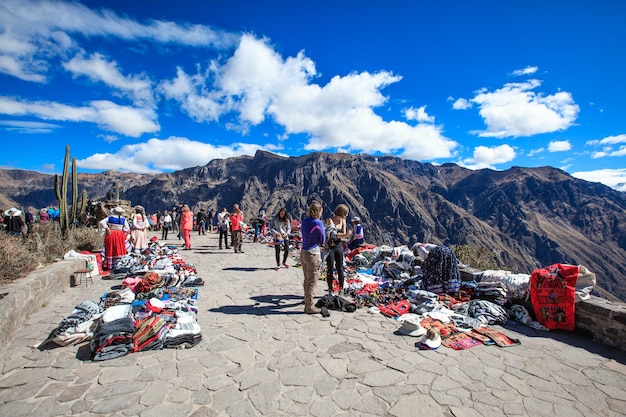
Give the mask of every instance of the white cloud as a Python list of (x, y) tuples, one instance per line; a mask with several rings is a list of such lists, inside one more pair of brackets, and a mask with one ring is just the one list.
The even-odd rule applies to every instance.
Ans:
[(494, 165), (512, 161), (516, 156), (516, 152), (514, 148), (509, 145), (506, 144), (494, 147), (478, 146), (474, 148), (473, 157), (463, 160), (458, 164), (470, 169), (481, 169), (486, 168), (495, 169)]
[(466, 110), (472, 108), (473, 105), (472, 102), (464, 98), (460, 98), (455, 101), (454, 102), (452, 107), (456, 110)]
[(551, 152), (555, 152), (568, 151), (572, 149), (572, 146), (570, 142), (566, 140), (567, 141), (551, 141), (548, 146), (548, 151)]
[[(586, 142), (586, 145), (591, 146), (602, 146), (601, 150), (592, 152), (591, 157), (595, 159), (606, 157), (615, 157), (626, 156), (626, 134), (622, 134), (614, 136), (609, 136), (600, 140), (591, 140)], [(615, 149), (614, 145), (623, 144), (624, 144)]]
[(98, 124), (101, 128), (128, 136), (137, 137), (145, 133), (157, 132), (160, 127), (156, 121), (156, 116), (153, 111), (118, 105), (109, 101), (92, 101), (89, 106), (77, 107), (54, 102), (41, 101), (37, 102), (20, 101), (7, 97), (0, 96), (0, 114), (16, 116), (34, 116), (46, 120), (74, 122), (89, 122)]
[(510, 83), (493, 92), (482, 90), (471, 101), (480, 107), (479, 112), (487, 126), (486, 130), (471, 132), (483, 137), (495, 137), (499, 138), (529, 136), (563, 130), (573, 125), (579, 111), (579, 107), (574, 101), (570, 93), (560, 92), (545, 96), (532, 91), (541, 85), (540, 80), (530, 80), (523, 83)]
[(312, 83), (317, 75), (314, 63), (301, 52), (284, 60), (265, 40), (245, 35), (235, 53), (222, 65), (214, 61), (206, 71), (190, 75), (179, 68), (175, 79), (162, 83), (161, 88), (166, 97), (180, 102), (183, 109), (197, 121), (216, 121), (233, 115), (238, 119), (226, 121), (225, 125), (245, 133), (250, 125), (258, 125), (270, 117), (285, 129), (285, 134), (307, 134), (310, 138), (304, 150), (337, 150), (373, 153), (397, 153), (406, 158), (426, 160), (451, 156), (458, 144), (442, 135), (442, 127), (432, 124), (432, 118), (423, 111), (415, 115), (429, 122), (418, 121), (417, 126), (397, 121), (386, 121), (374, 112), (374, 108), (384, 105), (388, 99), (380, 93), (382, 89), (401, 80), (399, 76), (383, 71), (373, 74), (365, 72), (333, 77), (325, 86)]
[(220, 159), (245, 155), (253, 155), (258, 149), (270, 150), (269, 148), (254, 144), (237, 143), (227, 146), (214, 146), (210, 144), (179, 137), (171, 137), (163, 140), (154, 138), (142, 143), (126, 145), (115, 153), (98, 153), (77, 161), (77, 166), (82, 168), (96, 170), (113, 170), (125, 172), (133, 172), (146, 173), (151, 172), (174, 171), (193, 166), (202, 166), (214, 159)]
[(597, 151), (592, 153), (592, 158), (595, 159), (606, 157), (615, 157), (626, 156), (626, 146), (622, 146), (615, 150), (612, 148), (608, 147), (601, 151)]
[(586, 142), (586, 145), (592, 145), (590, 146), (601, 145), (612, 145), (622, 143), (626, 143), (626, 134), (619, 134), (621, 135), (613, 136), (609, 136), (600, 140), (591, 140)]
[(516, 76), (520, 76), (533, 74), (537, 72), (539, 67), (535, 66), (529, 66), (525, 68), (513, 71), (512, 75)]
[(130, 97), (137, 106), (151, 108), (155, 108), (155, 101), (152, 91), (152, 83), (146, 75), (123, 76), (116, 62), (109, 62), (103, 56), (98, 53), (94, 53), (90, 57), (86, 58), (78, 56), (63, 64), (64, 68), (72, 73), (75, 77), (84, 76), (95, 82), (101, 82), (126, 96)]
[(619, 191), (626, 191), (626, 168), (621, 169), (604, 169), (589, 171), (585, 171), (575, 172), (571, 174), (574, 177), (592, 182), (598, 182), (606, 185)]
[(26, 81), (45, 82), (49, 66), (48, 61), (53, 56), (61, 57), (77, 47), (80, 41), (85, 38), (110, 36), (127, 41), (146, 39), (156, 43), (179, 44), (192, 47), (211, 48), (230, 48), (237, 44), (238, 35), (201, 25), (180, 25), (173, 22), (150, 20), (145, 24), (119, 15), (107, 9), (93, 10), (77, 2), (61, 1), (5, 0), (0, 5), (0, 71)]
[(538, 149), (534, 149), (528, 152), (527, 156), (530, 157), (535, 156), (533, 155), (539, 154), (545, 151), (545, 148), (536, 148)]
[(435, 119), (434, 116), (429, 116), (426, 112), (426, 106), (422, 106), (416, 109), (412, 107), (403, 110), (405, 118), (408, 120), (413, 120), (417, 121), (421, 123), (434, 123)]
[(0, 126), (6, 126), (5, 130), (10, 131), (16, 131), (22, 133), (47, 133), (52, 131), (60, 127), (59, 125), (55, 124), (40, 122), (27, 121), (15, 120), (5, 120), (0, 122)]

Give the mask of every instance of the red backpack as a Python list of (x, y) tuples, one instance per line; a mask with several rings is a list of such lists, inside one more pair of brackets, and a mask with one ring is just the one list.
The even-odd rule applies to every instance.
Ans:
[(532, 272), (530, 284), (530, 296), (532, 305), (538, 322), (550, 329), (561, 329), (569, 331), (574, 331), (575, 323), (575, 288), (579, 270), (578, 266), (557, 263), (534, 271)]

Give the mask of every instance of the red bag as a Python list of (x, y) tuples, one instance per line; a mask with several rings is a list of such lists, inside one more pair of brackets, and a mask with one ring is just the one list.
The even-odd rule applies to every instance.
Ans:
[(389, 305), (380, 304), (377, 306), (382, 314), (389, 317), (397, 317), (410, 312), (411, 305), (408, 300), (402, 300), (390, 303)]
[(561, 329), (569, 331), (574, 331), (575, 323), (575, 291), (576, 283), (579, 271), (577, 266), (557, 263), (534, 271), (532, 272), (530, 286), (530, 296), (532, 305), (538, 322), (550, 329)]

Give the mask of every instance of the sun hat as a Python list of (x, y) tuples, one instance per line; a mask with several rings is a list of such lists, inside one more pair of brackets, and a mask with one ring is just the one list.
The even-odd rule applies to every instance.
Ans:
[(351, 221), (352, 222), (361, 222), (361, 221), (360, 217), (356, 216), (352, 218)]
[(401, 316), (397, 318), (397, 321), (401, 323), (402, 326), (398, 329), (399, 332), (405, 335), (416, 337), (422, 336), (426, 334), (426, 330), (421, 324), (422, 317), (418, 315), (412, 313), (408, 313)]
[(418, 346), (420, 350), (434, 350), (438, 349), (441, 345), (441, 339), (439, 330), (434, 327), (430, 327), (427, 331), (420, 342), (419, 342)]
[(139, 205), (135, 206), (134, 209), (135, 211), (139, 211), (144, 212), (145, 210), (143, 206)]
[(6, 216), (19, 216), (23, 213), (21, 211), (14, 207), (5, 211), (4, 214)]
[(118, 206), (114, 208), (113, 207), (112, 212), (117, 214), (121, 214), (125, 213), (125, 211), (122, 207)]

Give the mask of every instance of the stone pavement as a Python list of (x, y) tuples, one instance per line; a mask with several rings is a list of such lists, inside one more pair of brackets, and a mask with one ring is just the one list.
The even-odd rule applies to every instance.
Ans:
[[(198, 299), (203, 338), (200, 344), (188, 350), (147, 351), (104, 362), (90, 362), (88, 344), (41, 351), (34, 348), (83, 300), (96, 300), (118, 282), (94, 278), (94, 286), (71, 288), (33, 316), (0, 353), (0, 417), (9, 416), (213, 416), (498, 416), (626, 416), (626, 352), (600, 345), (575, 334), (559, 332), (537, 332), (524, 326), (494, 327), (522, 341), (521, 347), (478, 346), (462, 352), (443, 347), (435, 351), (420, 351), (414, 347), (416, 339), (398, 334), (396, 321), (360, 309), (353, 313), (331, 312), (330, 318), (302, 314), (302, 271), (296, 267), (274, 271), (274, 250), (258, 243), (244, 242), (244, 255), (217, 249), (217, 235), (192, 235), (193, 250), (180, 252), (187, 261), (196, 265), (199, 276), (206, 280)], [(320, 281), (316, 292), (322, 296), (325, 284)], [(181, 244), (176, 238), (167, 243)]]

